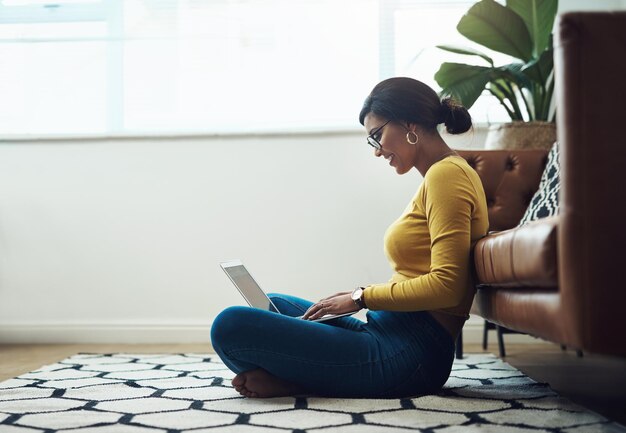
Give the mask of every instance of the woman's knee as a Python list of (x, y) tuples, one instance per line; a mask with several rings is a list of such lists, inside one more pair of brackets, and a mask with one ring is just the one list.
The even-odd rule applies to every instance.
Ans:
[(214, 349), (223, 347), (224, 343), (231, 341), (235, 338), (237, 333), (241, 331), (241, 324), (245, 322), (252, 309), (248, 307), (236, 306), (232, 306), (227, 308), (218, 314), (213, 322), (211, 329), (211, 342)]

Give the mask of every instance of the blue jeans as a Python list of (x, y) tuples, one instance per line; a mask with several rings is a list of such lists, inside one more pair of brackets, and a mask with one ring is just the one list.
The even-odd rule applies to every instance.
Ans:
[(322, 323), (307, 321), (293, 317), (302, 315), (313, 303), (296, 297), (279, 294), (269, 294), (270, 298), (282, 314), (249, 307), (228, 307), (216, 317), (211, 330), (211, 340), (214, 349), (229, 369), (236, 373), (262, 368), (275, 376), (301, 386), (308, 394), (339, 397), (396, 398), (434, 393), (441, 389), (449, 376), (454, 356), (454, 342), (450, 334), (427, 312), (367, 311), (367, 323), (349, 316)]

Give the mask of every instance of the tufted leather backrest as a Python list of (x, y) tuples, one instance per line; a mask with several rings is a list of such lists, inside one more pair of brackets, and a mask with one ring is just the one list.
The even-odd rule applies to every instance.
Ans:
[(457, 150), (458, 154), (467, 160), (470, 166), (479, 174), (485, 191), (490, 225), (489, 230), (494, 231), (506, 230), (517, 226), (522, 217), (539, 185), (540, 179), (547, 161), (548, 150)]

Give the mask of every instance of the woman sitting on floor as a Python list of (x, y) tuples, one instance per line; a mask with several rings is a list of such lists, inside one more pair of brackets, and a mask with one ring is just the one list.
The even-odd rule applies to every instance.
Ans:
[[(343, 397), (402, 397), (438, 392), (449, 376), (454, 357), (455, 341), (468, 315), (475, 291), (471, 279), (470, 253), (474, 245), (488, 230), (487, 206), (482, 184), (476, 172), (444, 142), (436, 127), (443, 122), (448, 132), (456, 135), (472, 128), (468, 110), (449, 99), (440, 100), (435, 91), (419, 81), (408, 78), (393, 78), (378, 83), (366, 99), (359, 118), (368, 133), (367, 143), (373, 147), (375, 156), (383, 156), (400, 176), (416, 168), (424, 179), (405, 211), (386, 231), (384, 247), (394, 273), (389, 281), (334, 294), (315, 303), (284, 294), (271, 294), (270, 298), (282, 314), (248, 307), (229, 307), (217, 316), (211, 330), (212, 346), (227, 366), (238, 375), (231, 381), (236, 390), (246, 397), (269, 397), (302, 394)], [(350, 316), (321, 323), (310, 321), (328, 314), (339, 314), (358, 310), (367, 307), (367, 323)]]

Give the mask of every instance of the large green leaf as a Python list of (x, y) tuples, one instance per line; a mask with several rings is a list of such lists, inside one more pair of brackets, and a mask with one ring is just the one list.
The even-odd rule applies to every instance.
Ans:
[(537, 57), (547, 48), (550, 35), (552, 31), (558, 7), (558, 0), (507, 0), (507, 6), (521, 17), (525, 23), (533, 43), (533, 56)]
[(527, 75), (525, 75), (522, 71), (526, 64), (520, 63), (512, 63), (496, 68), (494, 68), (491, 73), (492, 79), (502, 79), (507, 82), (515, 84), (518, 88), (528, 88), (531, 84)]
[(447, 62), (442, 64), (440, 68), (435, 75), (435, 79), (442, 88), (441, 94), (453, 97), (463, 104), (466, 108), (470, 108), (481, 94), (489, 80), (490, 72), (494, 69), (487, 67)]
[(540, 86), (545, 87), (547, 80), (553, 69), (553, 51), (551, 48), (544, 51), (539, 58), (530, 62), (524, 66), (521, 70), (525, 75), (539, 84)]
[(458, 54), (467, 55), (477, 56), (482, 58), (488, 62), (492, 67), (494, 64), (493, 60), (485, 54), (477, 50), (471, 48), (447, 45), (437, 45), (436, 47), (440, 49)]
[(481, 0), (470, 8), (457, 25), (457, 29), (462, 35), (475, 42), (491, 49), (517, 58), (527, 62), (531, 60), (533, 45), (527, 28), (521, 17), (511, 10), (492, 0)]

